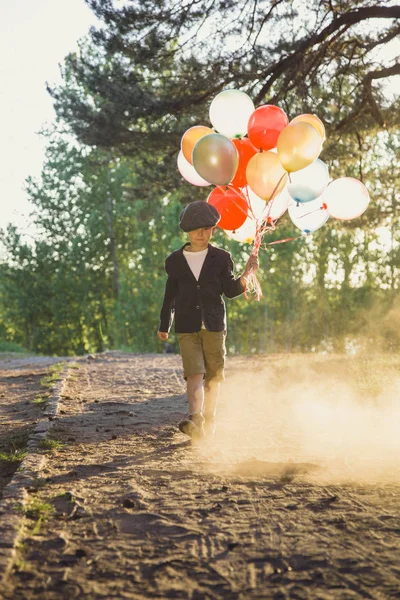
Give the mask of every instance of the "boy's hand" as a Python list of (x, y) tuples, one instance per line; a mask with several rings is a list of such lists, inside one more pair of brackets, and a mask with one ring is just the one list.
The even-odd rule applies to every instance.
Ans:
[(258, 257), (252, 254), (249, 258), (245, 267), (245, 269), (242, 276), (247, 279), (251, 273), (256, 271), (259, 267)]
[(167, 341), (168, 339), (168, 333), (166, 332), (162, 332), (158, 331), (157, 334), (160, 340), (163, 341)]
[(258, 257), (252, 254), (249, 258), (248, 260), (243, 274), (246, 276), (250, 274), (251, 272), (255, 272), (259, 267)]
[(251, 255), (245, 267), (245, 269), (240, 279), (241, 284), (245, 287), (247, 286), (248, 278), (250, 277), (251, 273), (255, 272), (258, 268), (259, 266), (258, 257), (254, 255)]

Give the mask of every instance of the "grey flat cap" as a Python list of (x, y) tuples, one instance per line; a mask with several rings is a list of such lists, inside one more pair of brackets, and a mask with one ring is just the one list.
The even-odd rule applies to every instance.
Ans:
[(181, 213), (180, 218), (180, 227), (183, 231), (188, 232), (201, 228), (212, 227), (216, 226), (219, 221), (220, 221), (221, 217), (216, 208), (210, 204), (204, 201), (194, 201), (186, 206)]

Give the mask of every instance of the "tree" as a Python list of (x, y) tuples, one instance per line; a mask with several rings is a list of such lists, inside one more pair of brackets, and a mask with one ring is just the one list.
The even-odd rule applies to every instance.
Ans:
[[(132, 193), (138, 184), (132, 165), (99, 150), (88, 151), (64, 136), (51, 134), (44, 164), (39, 180), (27, 179), (27, 191), (34, 208), (34, 221), (39, 233), (33, 243), (28, 243), (13, 225), (2, 232), (0, 238), (7, 258), (0, 267), (2, 275), (0, 283), (0, 334), (7, 339), (21, 343), (27, 348), (44, 353), (71, 354), (98, 351), (106, 348), (127, 346), (134, 349), (155, 351), (161, 347), (155, 334), (165, 278), (163, 264), (171, 243), (176, 247), (182, 244), (177, 225), (181, 204), (177, 193), (152, 204)], [(165, 234), (174, 228), (177, 234), (171, 237)]]
[(49, 89), (59, 115), (85, 144), (111, 148), (130, 155), (137, 155), (143, 146), (157, 152), (159, 158), (174, 152), (185, 129), (192, 124), (207, 119), (207, 107), (214, 96), (224, 88), (235, 87), (248, 92), (256, 104), (277, 103), (292, 117), (300, 112), (315, 112), (324, 120), (331, 136), (357, 131), (363, 133), (399, 125), (399, 98), (386, 98), (382, 92), (385, 81), (400, 73), (400, 67), (391, 43), (400, 32), (400, 6), (390, 2), (359, 0), (350, 3), (339, 0), (313, 0), (307, 4), (301, 1), (235, 0), (169, 0), (126, 1), (123, 5), (115, 0), (86, 0), (98, 18), (104, 22), (104, 28), (91, 30), (90, 44), (83, 44), (80, 53), (68, 55), (64, 67), (64, 85)]

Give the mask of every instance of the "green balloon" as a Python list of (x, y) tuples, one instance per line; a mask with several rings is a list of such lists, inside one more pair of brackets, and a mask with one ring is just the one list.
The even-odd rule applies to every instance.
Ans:
[(215, 185), (227, 185), (234, 177), (237, 169), (239, 159), (237, 149), (230, 139), (220, 134), (209, 134), (201, 138), (194, 147), (192, 155), (193, 166), (199, 175), (204, 179)]

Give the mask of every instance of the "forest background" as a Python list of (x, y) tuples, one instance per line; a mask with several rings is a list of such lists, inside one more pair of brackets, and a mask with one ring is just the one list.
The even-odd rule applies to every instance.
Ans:
[[(329, 166), (331, 177), (351, 176), (361, 180), (369, 190), (372, 202), (362, 217), (348, 222), (331, 219), (311, 236), (302, 236), (291, 242), (268, 246), (261, 250), (259, 279), (264, 293), (260, 302), (242, 297), (228, 303), (229, 353), (393, 351), (400, 348), (399, 270), (400, 266), (399, 204), (400, 95), (393, 82), (400, 80), (400, 6), (393, 2), (310, 0), (307, 4), (294, 0), (85, 0), (103, 25), (90, 31), (76, 52), (67, 56), (62, 66), (62, 84), (49, 89), (58, 117), (56, 125), (43, 133), (48, 142), (41, 178), (26, 180), (26, 189), (35, 217), (37, 236), (30, 240), (13, 225), (0, 232), (3, 257), (0, 267), (0, 349), (24, 349), (45, 354), (72, 355), (114, 348), (156, 353), (164, 349), (156, 334), (165, 281), (164, 261), (167, 255), (186, 241), (177, 224), (181, 210), (190, 200), (206, 200), (211, 188), (195, 188), (180, 177), (176, 164), (181, 136), (193, 124), (209, 125), (208, 108), (213, 98), (223, 89), (242, 89), (256, 104), (277, 104), (292, 118), (303, 113), (314, 113), (325, 123), (327, 138), (320, 158)], [(239, 273), (251, 253), (251, 246), (231, 241), (219, 229), (213, 241), (231, 252)], [(300, 234), (287, 215), (278, 220), (277, 229), (264, 238), (265, 243)]]

